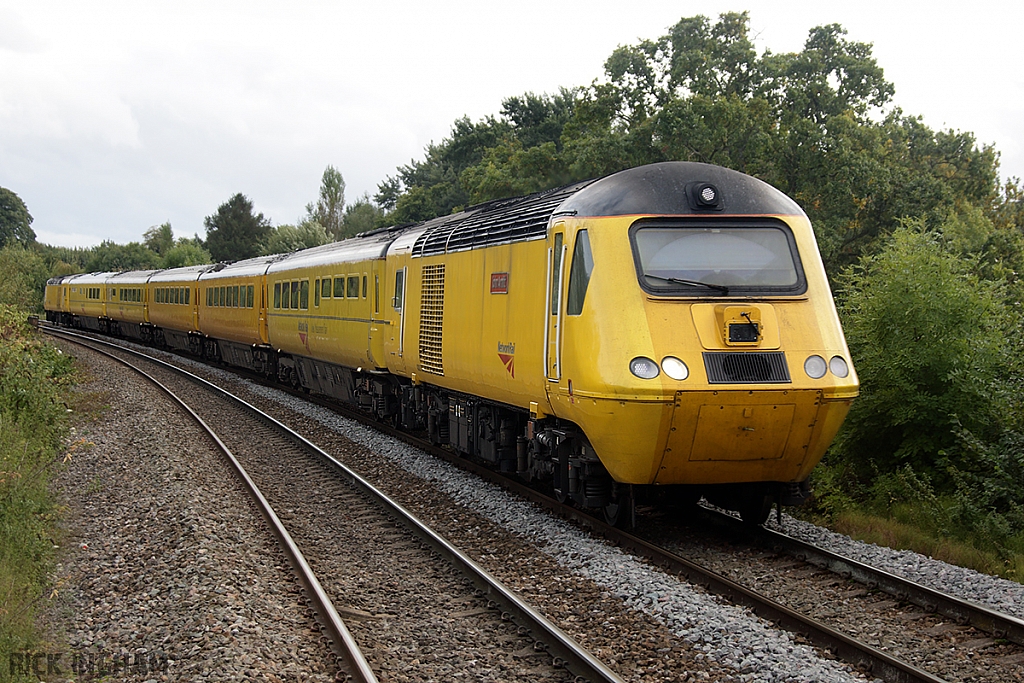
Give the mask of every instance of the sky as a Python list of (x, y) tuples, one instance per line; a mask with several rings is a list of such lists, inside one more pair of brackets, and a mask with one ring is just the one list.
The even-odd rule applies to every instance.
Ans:
[(344, 174), (348, 202), (370, 193), (400, 166), (422, 157), (425, 146), (446, 137), (459, 116), (476, 120), (499, 113), (502, 99), (527, 92), (553, 93), (563, 86), (586, 86), (603, 75), (603, 62), (617, 46), (660, 37), (682, 17), (748, 10), (755, 46), (777, 53), (800, 51), (811, 27), (839, 22), (853, 41), (872, 43), (874, 57), (896, 89), (894, 104), (933, 128), (968, 131), (1001, 153), (1001, 176), (1024, 178), (1024, 73), (1020, 31), (1024, 23), (1024, 3), (1004, 1), (907, 3), (864, 0), (706, 2), (520, 0), (513, 2), (390, 0), (333, 2), (248, 0), (156, 1), (0, 0), (0, 185), (17, 193), (29, 208), (38, 241), (58, 246), (87, 247), (104, 241), (140, 241), (146, 229), (170, 221), (176, 237), (206, 236), (202, 220), (239, 191), (276, 225), (297, 222), (317, 195), (321, 176), (328, 163)]

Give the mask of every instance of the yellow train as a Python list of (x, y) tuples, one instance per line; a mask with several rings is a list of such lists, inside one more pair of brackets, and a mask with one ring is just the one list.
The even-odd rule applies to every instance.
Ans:
[(603, 510), (612, 522), (644, 496), (707, 497), (757, 523), (765, 519), (773, 501), (793, 505), (806, 496), (805, 480), (834, 438), (859, 388), (808, 218), (790, 198), (759, 180), (718, 166), (667, 161), (520, 198), (492, 202), (420, 224), (390, 228), (288, 255), (174, 270), (87, 274), (53, 279), (47, 284), (46, 307), (49, 320), (147, 341), (247, 368), (360, 406), (404, 428), (425, 430), (431, 440), (529, 479), (549, 479), (558, 497)]

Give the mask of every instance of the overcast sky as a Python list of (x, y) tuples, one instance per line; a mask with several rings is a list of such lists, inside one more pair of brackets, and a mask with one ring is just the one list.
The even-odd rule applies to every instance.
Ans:
[(799, 52), (812, 26), (840, 22), (851, 40), (873, 43), (876, 59), (896, 89), (895, 104), (934, 128), (969, 131), (1002, 153), (1002, 177), (1024, 177), (1024, 79), (1022, 37), (1024, 2), (994, 1), (913, 3), (862, 1), (633, 2), (534, 0), (501, 3), (405, 1), (345, 2), (215, 1), (139, 2), (0, 0), (0, 185), (16, 192), (28, 205), (39, 241), (64, 247), (135, 241), (151, 226), (170, 220), (176, 236), (205, 235), (202, 220), (237, 191), (246, 194), (274, 224), (294, 223), (317, 194), (321, 173), (329, 163), (344, 173), (349, 201), (375, 191), (379, 182), (449, 133), (453, 121), (464, 114), (475, 120), (498, 112), (503, 98), (527, 92), (555, 92), (561, 86), (587, 85), (602, 75), (602, 63), (616, 46), (662, 35), (683, 16), (748, 10), (758, 50)]

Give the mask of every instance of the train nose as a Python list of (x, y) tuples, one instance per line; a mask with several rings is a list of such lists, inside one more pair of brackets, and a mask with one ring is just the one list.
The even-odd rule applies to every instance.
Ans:
[(821, 398), (820, 391), (777, 390), (756, 392), (740, 391), (676, 392), (671, 425), (663, 459), (657, 477), (658, 483), (678, 482), (696, 468), (704, 471), (704, 477), (714, 481), (716, 472), (725, 480), (742, 481), (759, 475), (758, 462), (779, 471), (779, 481), (797, 476), (812, 440)]

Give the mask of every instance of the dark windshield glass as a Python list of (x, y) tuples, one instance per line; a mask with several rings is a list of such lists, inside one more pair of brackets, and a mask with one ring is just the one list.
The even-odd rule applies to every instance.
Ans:
[(631, 232), (642, 286), (650, 291), (684, 291), (699, 294), (706, 292), (719, 294), (758, 291), (782, 292), (791, 293), (802, 289), (801, 275), (789, 234), (780, 227), (708, 227), (638, 226)]

